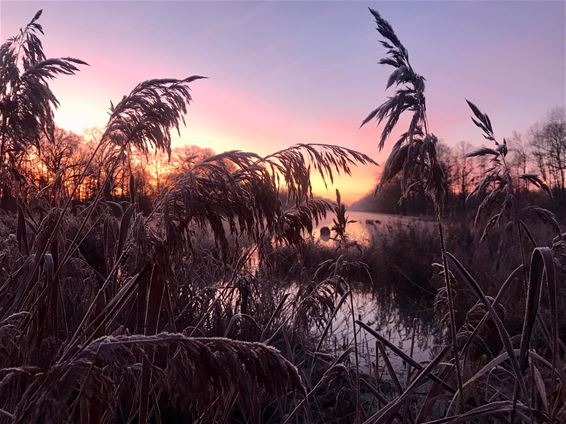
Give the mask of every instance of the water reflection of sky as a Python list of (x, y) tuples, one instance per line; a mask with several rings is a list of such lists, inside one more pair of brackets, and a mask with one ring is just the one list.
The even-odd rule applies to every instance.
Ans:
[[(435, 319), (433, 305), (418, 298), (414, 298), (397, 290), (375, 290), (371, 293), (358, 288), (353, 295), (354, 318), (365, 323), (419, 363), (427, 362), (432, 358), (434, 349), (439, 343), (443, 333)], [(390, 228), (399, 226), (428, 225), (428, 221), (423, 221), (417, 218), (353, 211), (347, 213), (348, 219), (354, 221), (347, 226), (347, 239), (367, 246), (376, 237), (386, 237)], [(330, 332), (323, 347), (328, 351), (338, 355), (354, 345), (354, 333), (350, 303), (346, 300), (334, 318)], [(357, 326), (358, 350), (361, 370), (376, 375), (376, 338)], [(326, 226), (332, 229), (334, 217), (330, 214), (313, 229), (313, 238), (323, 245), (334, 245), (334, 240), (323, 241), (320, 237), (320, 229)], [(404, 361), (388, 348), (386, 348), (390, 360), (400, 379), (406, 378), (407, 367)], [(390, 380), (382, 357), (377, 360), (377, 373), (382, 381)]]
[[(439, 345), (442, 335), (441, 327), (436, 321), (431, 297), (423, 298), (421, 292), (406, 292), (378, 281), (374, 287), (366, 289), (359, 287), (354, 290), (353, 297), (354, 320), (362, 321), (420, 364), (429, 361), (434, 354), (433, 350)], [(356, 221), (347, 225), (347, 239), (367, 246), (375, 237), (386, 237), (390, 230), (401, 227), (409, 228), (418, 225), (431, 225), (431, 222), (412, 217), (404, 217), (392, 215), (353, 211), (347, 213), (348, 219)], [(337, 356), (354, 345), (354, 334), (350, 300), (342, 304), (333, 320), (331, 328), (322, 349)], [(357, 326), (358, 351), (361, 370), (376, 376), (376, 338)], [(325, 226), (332, 228), (334, 217), (330, 214), (314, 228), (312, 235), (315, 241), (325, 246), (332, 246), (337, 243), (333, 240), (324, 241), (320, 239), (320, 229)], [(404, 381), (407, 371), (405, 362), (387, 347), (388, 356), (399, 378)], [(382, 383), (389, 384), (390, 378), (381, 354), (377, 362), (377, 373)], [(258, 270), (259, 257), (256, 249), (242, 249), (249, 254), (248, 267), (252, 273)], [(284, 290), (293, 297), (297, 295), (299, 282), (295, 282)], [(355, 362), (351, 353), (351, 366)], [(336, 306), (340, 296), (335, 299)]]
[[(349, 223), (346, 228), (346, 234), (349, 240), (354, 241), (366, 245), (375, 237), (386, 232), (387, 228), (394, 225), (412, 225), (419, 219), (412, 217), (405, 217), (397, 215), (380, 214), (376, 213), (355, 211), (345, 213), (349, 220), (354, 222)], [(334, 218), (332, 214), (328, 214), (313, 230), (313, 238), (325, 244), (334, 244), (333, 240), (324, 241), (320, 237), (320, 232), (323, 227), (332, 228)]]
[[(354, 292), (353, 299), (354, 318), (365, 323), (408, 355), (420, 363), (430, 360), (433, 354), (433, 349), (442, 333), (431, 319), (432, 311), (425, 309), (414, 309), (412, 316), (402, 316), (392, 299), (380, 299), (375, 295), (370, 293)], [(333, 324), (331, 333), (327, 339), (326, 348), (339, 354), (354, 344), (354, 334), (351, 310), (349, 302), (345, 302), (336, 315)], [(357, 334), (360, 365), (364, 372), (370, 372), (375, 376), (376, 338), (357, 326)], [(399, 376), (406, 376), (406, 370), (404, 362), (392, 351), (386, 349), (392, 364)], [(385, 380), (390, 380), (384, 365), (383, 358), (379, 358), (378, 363), (378, 374)]]
[[(352, 298), (354, 312), (353, 317), (350, 300), (346, 299), (336, 314), (320, 351), (337, 356), (355, 345), (353, 320), (358, 320), (366, 324), (419, 363), (425, 363), (433, 358), (435, 349), (439, 344), (443, 335), (441, 328), (435, 320), (433, 307), (420, 299), (398, 299), (399, 293), (390, 292), (379, 294), (355, 289)], [(381, 385), (390, 386), (391, 382), (383, 357), (379, 357), (375, 368), (377, 346), (375, 337), (356, 325), (358, 346), (358, 355), (360, 371), (378, 377)], [(407, 367), (403, 360), (389, 348), (385, 348), (389, 359), (399, 379), (405, 381), (407, 374)], [(294, 296), (298, 293), (298, 283), (294, 282), (286, 291)], [(354, 350), (352, 349), (349, 358), (350, 367), (355, 365)], [(321, 336), (323, 328), (314, 329), (317, 338)], [(398, 309), (401, 303), (410, 304), (408, 308)], [(339, 301), (340, 295), (335, 297), (335, 308)]]

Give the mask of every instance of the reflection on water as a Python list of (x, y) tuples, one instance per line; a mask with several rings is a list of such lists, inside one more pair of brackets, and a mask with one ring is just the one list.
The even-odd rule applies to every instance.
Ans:
[[(350, 221), (355, 221), (348, 224), (346, 234), (349, 239), (362, 244), (367, 244), (379, 233), (385, 232), (388, 226), (397, 225), (411, 225), (415, 223), (425, 223), (420, 218), (367, 212), (355, 211), (351, 211), (346, 214)], [(326, 227), (331, 229), (333, 225), (333, 215), (328, 213), (327, 217), (320, 221), (313, 231), (313, 237), (323, 243), (335, 243), (332, 239), (326, 241), (321, 235), (321, 229)]]
[[(349, 299), (342, 303), (333, 320), (329, 331), (325, 338), (321, 351), (332, 354), (337, 357), (357, 343), (360, 371), (376, 377), (386, 391), (392, 388), (391, 379), (381, 355), (376, 359), (377, 346), (375, 337), (356, 325), (356, 337), (354, 337), (354, 320), (358, 320), (366, 324), (418, 363), (428, 362), (434, 355), (433, 349), (440, 344), (443, 333), (441, 328), (435, 320), (432, 299), (404, 297), (398, 292), (379, 289), (381, 293), (372, 293), (358, 288), (352, 292), (352, 307)], [(407, 366), (399, 356), (388, 348), (386, 348), (387, 355), (399, 379), (404, 381), (407, 377)], [(299, 282), (294, 282), (286, 291), (296, 297), (299, 290)], [(312, 327), (317, 339), (321, 336), (323, 328)], [(354, 352), (352, 349), (349, 358), (350, 366), (354, 365)], [(340, 296), (336, 296), (334, 307), (338, 305)]]
[[(433, 306), (419, 301), (415, 298), (414, 309), (400, 311), (397, 306), (398, 302), (393, 293), (383, 298), (369, 292), (354, 292), (353, 299), (354, 318), (365, 323), (405, 353), (420, 363), (428, 361), (432, 358), (434, 346), (438, 344), (442, 333), (434, 321)], [(336, 316), (332, 327), (332, 336), (328, 338), (325, 348), (339, 354), (354, 344), (354, 330), (349, 302), (346, 302)], [(390, 380), (382, 358), (378, 359), (376, 369), (376, 338), (370, 334), (356, 326), (361, 371), (380, 376), (380, 381), (386, 381)], [(387, 349), (390, 360), (398, 376), (405, 378), (407, 369), (403, 361), (394, 353)]]
[[(435, 320), (433, 301), (432, 297), (424, 298), (418, 293), (407, 293), (393, 287), (381, 287), (386, 282), (376, 282), (378, 287), (371, 292), (358, 289), (353, 296), (354, 318), (367, 324), (405, 353), (420, 363), (428, 361), (434, 356), (433, 348), (439, 344), (442, 337), (442, 329)], [(351, 240), (367, 246), (375, 237), (387, 237), (388, 231), (394, 226), (432, 225), (421, 218), (353, 211), (347, 213), (349, 220), (356, 221), (347, 225), (347, 237)], [(354, 331), (349, 301), (345, 302), (334, 319), (331, 334), (327, 339), (325, 349), (339, 354), (354, 345)], [(376, 365), (376, 338), (357, 326), (357, 333), (359, 359), (362, 371), (379, 376), (380, 382), (390, 380), (383, 358), (379, 357)], [(403, 360), (386, 348), (390, 360), (399, 378), (406, 378), (407, 367)], [(313, 232), (313, 236), (319, 243), (326, 244), (336, 243), (332, 239), (325, 241), (320, 236), (320, 229), (325, 227), (332, 228), (334, 218), (330, 215), (321, 222)]]
[[(433, 296), (423, 297), (421, 291), (408, 293), (383, 281), (375, 281), (374, 287), (358, 288), (353, 292), (353, 318), (349, 299), (343, 303), (333, 320), (332, 325), (323, 345), (323, 350), (338, 356), (355, 344), (353, 319), (363, 322), (419, 363), (427, 362), (434, 356), (433, 349), (439, 345), (443, 336), (441, 327), (435, 320)], [(349, 220), (356, 221), (348, 224), (346, 234), (349, 240), (366, 246), (377, 237), (387, 237), (390, 230), (394, 227), (411, 227), (415, 225), (432, 225), (429, 221), (411, 217), (353, 211), (347, 213)], [(376, 355), (377, 349), (376, 338), (356, 325), (360, 371), (373, 375), (387, 386), (391, 381), (382, 356)], [(400, 380), (407, 378), (407, 364), (396, 354), (386, 347), (388, 357)], [(333, 218), (330, 214), (326, 219), (322, 220), (313, 231), (312, 235), (315, 241), (324, 245), (333, 246), (337, 241), (321, 239), (321, 228), (333, 226)], [(252, 247), (242, 250), (248, 257), (248, 269), (253, 275), (257, 272), (260, 265), (258, 250)], [(286, 292), (296, 297), (299, 283), (295, 282), (286, 288)], [(335, 307), (338, 302), (338, 297), (335, 301)], [(353, 365), (353, 355), (350, 363)]]

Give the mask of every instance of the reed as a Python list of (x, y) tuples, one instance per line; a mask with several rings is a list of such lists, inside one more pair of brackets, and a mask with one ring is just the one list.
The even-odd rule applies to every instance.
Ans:
[[(349, 175), (356, 165), (376, 165), (372, 158), (354, 150), (329, 144), (298, 144), (265, 156), (252, 152), (230, 151), (191, 158), (151, 199), (151, 208), (141, 207), (140, 181), (131, 170), (135, 156), (159, 152), (171, 156), (171, 132), (180, 128), (193, 100), (189, 87), (205, 77), (196, 75), (179, 79), (151, 79), (141, 83), (109, 109), (109, 122), (96, 138), (92, 150), (71, 174), (63, 172), (43, 190), (16, 190), (29, 184), (18, 167), (27, 147), (46, 142), (56, 145), (52, 112), (58, 103), (48, 84), (55, 76), (74, 74), (87, 63), (73, 58), (45, 59), (39, 11), (21, 33), (0, 46), (1, 191), (18, 193), (16, 212), (0, 212), (0, 423), (65, 422), (95, 423), (160, 422), (222, 423), (297, 422), (387, 423), (392, 422), (564, 422), (566, 418), (566, 374), (562, 324), (566, 239), (553, 212), (536, 205), (521, 206), (507, 160), (507, 141), (497, 141), (489, 117), (469, 101), (473, 121), (493, 145), (468, 154), (488, 159), (491, 167), (469, 197), (479, 201), (473, 227), (451, 222), (445, 214), (446, 180), (437, 149), (439, 140), (430, 130), (426, 112), (425, 79), (414, 71), (407, 51), (390, 24), (376, 11), (369, 9), (388, 54), (380, 63), (394, 67), (386, 86), (397, 91), (362, 121), (383, 124), (377, 145), (382, 149), (404, 113), (410, 113), (409, 127), (394, 144), (382, 171), (380, 187), (395, 178), (402, 179), (402, 198), (424, 193), (436, 207), (433, 225), (391, 226), (366, 245), (348, 239), (349, 215), (337, 189), (335, 202), (314, 198), (310, 173), (315, 172), (329, 185), (338, 173)], [(401, 302), (400, 290), (419, 291), (447, 326), (430, 362), (413, 357), (419, 327), (413, 327), (409, 352), (399, 347), (372, 323), (359, 318), (354, 298), (362, 286), (389, 302)], [(326, 214), (332, 214), (334, 236), (325, 246), (310, 235)], [(83, 184), (92, 179), (98, 187), (90, 200), (74, 206)], [(519, 178), (550, 194), (542, 177), (523, 173)], [(107, 196), (118, 173), (124, 182), (121, 198)], [(351, 340), (336, 333), (341, 324), (352, 328)], [(556, 237), (546, 247), (537, 243), (548, 233)], [(403, 376), (393, 363), (402, 361), (408, 371)], [(514, 252), (504, 250), (503, 238), (514, 245)], [(364, 360), (375, 367), (364, 369)]]

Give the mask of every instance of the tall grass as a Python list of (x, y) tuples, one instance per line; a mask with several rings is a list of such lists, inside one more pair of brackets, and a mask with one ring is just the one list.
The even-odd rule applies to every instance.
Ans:
[[(516, 204), (512, 178), (506, 163), (507, 141), (500, 143), (495, 139), (490, 119), (472, 103), (468, 103), (474, 115), (473, 121), (483, 132), (484, 137), (495, 143), (495, 148), (482, 148), (468, 156), (491, 156), (492, 166), (473, 194), (485, 196), (477, 211), (475, 223), (484, 209), (496, 208), (486, 225), (481, 240), (485, 239), (495, 227), (510, 226), (517, 235), (517, 243), (524, 272), (523, 282), (526, 292), (523, 325), (520, 335), (519, 350), (514, 349), (513, 341), (491, 297), (487, 296), (479, 284), (455, 256), (448, 252), (442, 220), (442, 201), (446, 192), (442, 172), (436, 159), (434, 136), (429, 134), (424, 95), (424, 78), (415, 73), (409, 62), (407, 51), (390, 26), (376, 11), (370, 10), (376, 21), (378, 31), (385, 39), (381, 44), (388, 49), (388, 56), (379, 63), (395, 67), (386, 87), (394, 85), (402, 87), (387, 101), (368, 115), (362, 126), (375, 117), (379, 122), (387, 119), (380, 142), (380, 149), (402, 113), (408, 110), (413, 113), (409, 128), (395, 145), (388, 159), (381, 181), (386, 183), (398, 173), (402, 173), (403, 196), (407, 196), (411, 190), (421, 190), (431, 197), (436, 206), (442, 262), (439, 266), (445, 282), (444, 292), (448, 307), (450, 334), (450, 348), (453, 353), (453, 362), (441, 366), (433, 360), (412, 382), (416, 383), (432, 375), (436, 368), (445, 379), (456, 374), (457, 389), (445, 413), (445, 419), (434, 422), (458, 422), (481, 416), (517, 419), (555, 421), (560, 413), (561, 384), (555, 378), (561, 343), (557, 329), (558, 325), (555, 266), (551, 248), (535, 247), (529, 264), (526, 258), (524, 240), (525, 234), (535, 244), (529, 228), (520, 217), (522, 212), (535, 209), (540, 217), (554, 225), (560, 233), (557, 221), (549, 211), (532, 206), (519, 210)], [(490, 320), (496, 328), (503, 351), (476, 374), (466, 379), (460, 359), (462, 355), (456, 316), (454, 284), (459, 281), (469, 289), (479, 305), (484, 308), (483, 317), (478, 325)], [(547, 337), (543, 344), (551, 353), (550, 373), (545, 378), (530, 356), (534, 351), (532, 336), (536, 320)], [(409, 383), (403, 394), (372, 416), (367, 422), (390, 422), (403, 405), (403, 401), (415, 385)], [(497, 376), (484, 381), (483, 391), (489, 395), (480, 398), (480, 407), (473, 407), (479, 401), (463, 394), (484, 375)], [(541, 287), (548, 287), (549, 314), (541, 314), (543, 299)], [(531, 174), (520, 177), (548, 191), (541, 178)], [(434, 410), (430, 405), (440, 394), (435, 388), (434, 397), (429, 395), (424, 405), (429, 413)], [(463, 324), (473, 329), (466, 344), (479, 333), (469, 321)], [(548, 395), (552, 390), (556, 395), (553, 409), (549, 408)], [(541, 397), (544, 406), (542, 410), (538, 407)], [(468, 314), (466, 321), (474, 316)], [(506, 376), (499, 376), (502, 370)], [(419, 417), (424, 418), (421, 410)]]
[[(496, 141), (489, 118), (470, 102), (475, 122), (495, 145), (472, 154), (490, 156), (494, 166), (474, 194), (483, 199), (475, 221), (478, 228), (486, 211), (490, 213), (481, 232), (448, 222), (442, 213), (446, 186), (436, 152), (437, 138), (428, 128), (424, 79), (413, 70), (407, 51), (387, 21), (371, 10), (388, 55), (381, 62), (395, 67), (386, 87), (396, 86), (397, 92), (363, 121), (385, 121), (379, 144), (381, 149), (403, 113), (412, 113), (408, 129), (393, 147), (382, 174), (382, 183), (400, 174), (405, 198), (416, 190), (426, 193), (435, 203), (436, 227), (391, 228), (367, 246), (351, 244), (348, 235), (349, 218), (338, 191), (335, 203), (313, 198), (310, 173), (315, 170), (325, 182), (359, 164), (375, 164), (370, 157), (347, 148), (323, 144), (299, 144), (266, 156), (235, 150), (203, 158), (184, 170), (154, 201), (154, 207), (145, 215), (136, 194), (136, 178), (131, 174), (123, 202), (108, 201), (103, 194), (116, 172), (128, 172), (131, 155), (159, 150), (171, 153), (171, 131), (182, 125), (192, 99), (190, 87), (204, 77), (143, 81), (110, 110), (108, 122), (64, 201), (29, 207), (35, 199), (20, 196), (17, 214), (2, 213), (0, 252), (0, 422), (64, 422), (99, 423), (134, 422), (358, 422), (465, 422), (470, 420), (563, 422), (566, 418), (563, 328), (560, 318), (565, 242), (556, 219), (546, 210), (534, 207), (519, 209), (505, 163), (506, 143)], [(57, 104), (47, 82), (58, 74), (74, 74), (84, 62), (76, 59), (44, 59), (38, 13), (20, 34), (1, 45), (2, 152), (3, 187), (11, 187), (18, 175), (17, 162), (27, 144), (37, 142), (40, 132), (52, 132), (52, 110)], [(420, 363), (412, 357), (416, 334), (413, 330), (410, 351), (402, 350), (357, 314), (353, 297), (362, 285), (386, 298), (385, 279), (392, 279), (388, 294), (402, 286), (436, 300), (439, 318), (445, 315), (449, 332), (428, 363)], [(72, 214), (72, 199), (95, 161), (104, 158), (103, 180), (95, 197)], [(334, 215), (332, 247), (323, 247), (307, 237), (327, 212)], [(345, 316), (354, 339), (331, 349), (337, 316)], [(538, 215), (557, 236), (547, 247), (535, 243), (544, 233), (525, 218)], [(409, 370), (403, 378), (393, 364), (398, 356)], [(387, 391), (379, 364), (386, 370), (395, 390)], [(523, 178), (544, 189), (543, 181), (530, 173)], [(512, 253), (501, 241), (514, 233)], [(370, 335), (376, 350), (362, 348)], [(375, 369), (364, 370), (365, 354)], [(496, 271), (486, 262), (496, 257)]]

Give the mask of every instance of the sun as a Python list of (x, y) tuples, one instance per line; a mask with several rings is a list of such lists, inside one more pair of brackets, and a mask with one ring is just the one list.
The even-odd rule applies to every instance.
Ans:
[(80, 135), (87, 129), (96, 127), (99, 128), (104, 128), (106, 116), (99, 108), (91, 104), (84, 102), (86, 103), (77, 103), (72, 106), (74, 107), (66, 107), (63, 105), (54, 112), (54, 119), (57, 126)]

